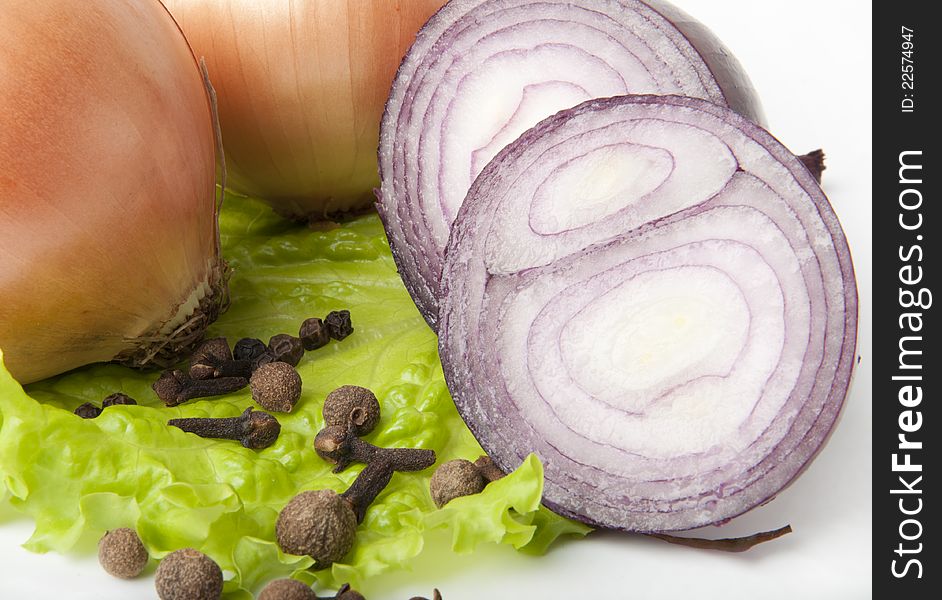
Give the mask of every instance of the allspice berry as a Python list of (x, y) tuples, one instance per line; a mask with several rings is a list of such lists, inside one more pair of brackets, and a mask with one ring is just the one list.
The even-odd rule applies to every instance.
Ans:
[(99, 561), (104, 570), (111, 575), (119, 578), (128, 579), (136, 577), (144, 570), (149, 559), (148, 553), (137, 533), (131, 528), (119, 528), (107, 532), (100, 540), (98, 544), (98, 555)]
[(268, 583), (258, 596), (256, 600), (318, 600), (318, 597), (310, 587), (298, 580), (285, 578), (274, 580)]
[(348, 588), (340, 592), (336, 595), (335, 600), (366, 600), (364, 596), (357, 591), (353, 589)]
[(326, 426), (334, 426), (347, 427), (352, 425), (356, 436), (363, 436), (371, 432), (379, 422), (380, 416), (380, 406), (376, 397), (369, 389), (353, 385), (346, 385), (332, 391), (325, 399), (323, 407), (323, 415)]
[(258, 367), (252, 375), (250, 381), (250, 385), (253, 399), (267, 410), (279, 412), (290, 412), (301, 396), (302, 380), (293, 366), (283, 362), (272, 362)]
[(433, 501), (440, 508), (455, 498), (480, 493), (488, 483), (475, 464), (465, 459), (455, 459), (441, 464), (435, 471), (430, 480), (430, 490)]
[(357, 518), (351, 505), (347, 500), (332, 490), (304, 491), (295, 496), (282, 510), (276, 522), (276, 536), (277, 542), (282, 551), (289, 554), (311, 556), (317, 563), (317, 567), (322, 568), (342, 559), (353, 546), (357, 525)]
[(160, 600), (219, 600), (223, 587), (223, 577), (220, 567), (211, 559), (204, 554), (192, 548), (185, 548), (171, 553), (161, 560), (156, 573), (155, 586)]

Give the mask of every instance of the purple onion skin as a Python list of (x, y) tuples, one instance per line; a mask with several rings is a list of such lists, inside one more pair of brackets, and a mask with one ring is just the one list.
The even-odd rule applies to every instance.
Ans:
[[(422, 69), (441, 52), (449, 49), (449, 36), (476, 19), (464, 17), (487, 8), (523, 5), (527, 0), (453, 0), (432, 17), (418, 34), (416, 43), (404, 59), (393, 85), (382, 123), (379, 159), (382, 186), (377, 192), (377, 208), (387, 233), (394, 258), (405, 285), (420, 312), (433, 330), (437, 330), (440, 292), (439, 286), (447, 236), (438, 238), (432, 233), (441, 219), (445, 227), (451, 227), (450, 218), (443, 214), (430, 214), (420, 206), (420, 200), (403, 189), (402, 178), (393, 171), (409, 168), (419, 171), (438, 168), (418, 161), (403, 167), (393, 155), (401, 139), (415, 138), (414, 134), (401, 132), (400, 113), (412, 111), (411, 102), (420, 84), (415, 82), (416, 69)], [(756, 122), (764, 125), (765, 119), (757, 94), (740, 64), (709, 29), (679, 9), (662, 0), (618, 0), (618, 9), (613, 2), (609, 18), (616, 23), (628, 12), (637, 12), (645, 20), (660, 16), (665, 20), (663, 24), (651, 24), (650, 29), (690, 55), (689, 59), (707, 87), (716, 87), (715, 92), (689, 93), (729, 107)], [(596, 97), (635, 93), (682, 93), (678, 90), (654, 89), (630, 81), (627, 90), (605, 92)], [(540, 5), (571, 4), (552, 0), (548, 3), (533, 1), (535, 18), (541, 13)], [(561, 65), (557, 79), (565, 80), (571, 72)], [(436, 41), (434, 45), (424, 48), (423, 42)], [(556, 107), (561, 110), (573, 106), (566, 104)], [(594, 5), (586, 9), (601, 10)], [(553, 43), (550, 38), (541, 43)]]
[[(665, 96), (639, 96), (593, 100), (548, 118), (501, 151), (476, 180), (456, 220), (448, 246), (443, 281), (444, 291), (439, 350), (447, 383), (461, 415), (490, 458), (505, 472), (514, 469), (533, 450), (545, 466), (544, 504), (556, 512), (598, 527), (639, 532), (684, 530), (724, 522), (772, 499), (803, 472), (829, 439), (846, 395), (854, 366), (857, 322), (857, 291), (852, 259), (839, 221), (816, 181), (798, 159), (762, 128), (729, 110), (697, 99)], [(722, 194), (619, 234), (549, 258), (550, 263), (497, 273), (484, 268), (486, 240), (504, 233), (509, 240), (518, 232), (497, 216), (504, 207), (530, 201), (505, 193), (509, 182), (524, 178), (534, 156), (544, 151), (553, 135), (567, 127), (583, 131), (611, 123), (615, 110), (627, 115), (651, 108), (668, 120), (672, 114), (694, 114), (707, 130), (727, 130), (724, 140), (758, 149), (774, 175), (770, 184), (787, 191), (779, 198), (803, 225), (795, 227), (774, 202), (749, 207), (767, 213), (771, 232), (780, 227), (789, 244), (772, 244), (769, 260), (806, 256), (797, 275), (784, 274), (778, 284), (787, 303), (800, 303), (807, 292), (808, 325), (783, 318), (783, 334), (802, 359), (783, 404), (763, 430), (732, 459), (718, 464), (727, 474), (696, 473), (696, 463), (713, 460), (710, 453), (677, 464), (666, 458), (667, 468), (690, 468), (693, 475), (675, 481), (693, 490), (702, 479), (703, 487), (676, 498), (657, 494), (675, 483), (659, 481), (657, 475), (637, 475), (635, 483), (605, 469), (614, 465), (586, 454), (571, 458), (565, 440), (546, 438), (545, 423), (530, 410), (529, 381), (538, 379), (542, 354), (526, 358), (527, 380), (504, 375), (516, 366), (514, 354), (503, 351), (502, 339), (514, 340), (512, 313), (518, 294), (558, 278), (574, 287), (584, 287), (584, 282), (565, 280), (566, 274), (623, 249), (639, 252), (661, 232), (678, 232), (681, 245), (685, 226), (695, 227), (715, 209), (736, 216), (738, 195), (725, 204)], [(758, 177), (749, 169), (758, 159), (739, 159), (738, 182)], [(542, 333), (526, 321), (525, 339), (531, 341)], [(808, 329), (808, 348), (799, 345), (804, 326)], [(576, 399), (555, 397), (557, 407)], [(575, 429), (557, 415), (562, 428)], [(811, 235), (802, 247), (801, 231)], [(520, 232), (520, 244), (527, 244), (526, 233)], [(486, 288), (489, 295), (485, 303), (480, 292)]]
[(768, 123), (757, 93), (742, 66), (710, 29), (675, 6), (662, 0), (643, 0), (646, 4), (670, 21), (688, 40), (692, 44), (709, 68), (724, 95), (726, 106), (767, 129)]

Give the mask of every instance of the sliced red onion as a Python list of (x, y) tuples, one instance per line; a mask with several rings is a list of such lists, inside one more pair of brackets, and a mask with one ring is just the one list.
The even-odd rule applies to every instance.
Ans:
[(461, 414), (491, 459), (508, 471), (534, 451), (545, 464), (544, 502), (558, 512), (600, 526), (636, 531), (680, 530), (722, 522), (772, 498), (801, 472), (821, 447), (834, 424), (846, 394), (855, 350), (857, 297), (851, 257), (840, 225), (821, 189), (801, 162), (764, 130), (730, 110), (697, 99), (668, 96), (635, 96), (590, 101), (547, 119), (502, 151), (476, 179), (454, 225), (443, 276), (440, 351), (447, 382)]
[(501, 149), (541, 119), (592, 98), (635, 93), (679, 94), (709, 99), (762, 123), (761, 109), (751, 85), (737, 61), (705, 27), (666, 2), (626, 0), (452, 0), (424, 26), (402, 64), (393, 85), (382, 124), (379, 157), (382, 184), (377, 205), (384, 220), (392, 251), (407, 287), (429, 324), (435, 329), (438, 310), (438, 284), (450, 227), (474, 178)]

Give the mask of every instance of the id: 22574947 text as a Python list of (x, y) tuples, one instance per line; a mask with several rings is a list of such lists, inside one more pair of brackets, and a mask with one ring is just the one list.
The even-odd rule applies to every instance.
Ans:
[(902, 94), (901, 105), (901, 112), (908, 113), (914, 112), (915, 106), (914, 71), (915, 66), (914, 57), (914, 29), (905, 26), (901, 26), (901, 42), (900, 46), (901, 62), (901, 78), (900, 82)]

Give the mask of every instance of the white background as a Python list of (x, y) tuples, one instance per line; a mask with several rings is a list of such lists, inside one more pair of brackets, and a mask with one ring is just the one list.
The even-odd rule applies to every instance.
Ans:
[[(404, 600), (440, 588), (445, 600), (560, 598), (735, 600), (739, 598), (856, 600), (871, 597), (872, 477), (871, 354), (871, 247), (872, 203), (871, 3), (852, 0), (675, 0), (676, 4), (709, 26), (743, 63), (763, 101), (772, 133), (797, 154), (822, 146), (828, 155), (824, 187), (842, 222), (854, 256), (860, 296), (860, 326), (858, 352), (862, 358), (840, 422), (829, 443), (808, 471), (777, 499), (721, 528), (704, 528), (705, 535), (727, 538), (791, 524), (795, 533), (740, 555), (683, 548), (636, 536), (596, 532), (584, 540), (559, 543), (544, 557), (522, 556), (507, 548), (482, 547), (472, 555), (456, 556), (432, 543), (416, 561), (413, 572), (388, 575), (368, 583), (362, 590), (370, 600)], [(125, 600), (156, 597), (151, 575), (126, 583), (101, 572), (89, 544), (71, 556), (30, 554), (18, 546), (29, 537), (33, 524), (0, 505), (0, 598)]]

